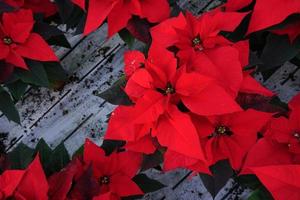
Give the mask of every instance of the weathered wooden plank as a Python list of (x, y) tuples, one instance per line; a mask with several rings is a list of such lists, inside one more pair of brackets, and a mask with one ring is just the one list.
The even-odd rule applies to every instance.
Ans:
[(185, 199), (192, 200), (205, 200), (212, 199), (211, 195), (209, 193), (204, 186), (202, 182), (200, 177), (198, 175), (194, 176), (186, 177), (188, 178), (184, 181), (176, 188), (170, 193), (166, 196), (165, 200), (181, 200)]
[[(27, 96), (29, 97), (20, 103), (24, 104), (21, 110), (24, 114), (22, 123), (22, 127), (17, 126), (10, 130), (9, 139), (16, 138), (20, 137), (20, 133), (23, 133), (27, 135), (31, 135), (31, 129), (34, 128), (41, 119), (46, 116), (47, 111), (48, 112), (58, 105), (62, 100), (71, 95), (77, 92), (75, 89), (77, 84), (84, 80), (82, 79), (94, 70), (93, 69), (98, 62), (104, 62), (106, 58), (110, 56), (112, 52), (116, 51), (116, 48), (120, 48), (120, 41), (118, 37), (115, 37), (105, 43), (106, 48), (107, 52), (104, 52), (100, 55), (97, 51), (102, 48), (97, 45), (90, 47), (85, 48), (94, 48), (94, 53), (89, 54), (89, 59), (93, 56), (97, 58), (92, 62), (86, 62), (85, 66), (80, 66), (77, 71), (79, 73), (75, 77), (73, 81), (66, 85), (62, 91), (58, 92), (51, 92), (46, 89), (39, 89), (37, 94)], [(90, 70), (85, 73), (80, 72), (88, 70), (87, 69)], [(80, 84), (84, 85), (87, 83), (83, 82)], [(82, 52), (86, 52), (84, 48)], [(69, 55), (70, 57), (73, 53)], [(36, 110), (34, 109), (39, 108)]]
[(281, 100), (287, 102), (291, 97), (295, 95), (296, 89), (298, 87), (294, 87), (293, 81), (291, 79), (296, 71), (298, 70), (298, 67), (289, 62), (287, 62), (272, 75), (269, 79), (264, 82), (263, 83), (262, 78), (258, 79), (262, 82), (262, 84), (273, 91), (278, 95)]

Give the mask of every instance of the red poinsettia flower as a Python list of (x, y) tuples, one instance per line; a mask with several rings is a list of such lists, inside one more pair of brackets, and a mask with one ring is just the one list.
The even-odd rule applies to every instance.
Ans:
[(0, 199), (3, 200), (8, 198), (12, 196), (15, 190), (19, 184), (25, 173), (25, 171), (23, 170), (6, 170), (8, 171), (4, 171), (4, 172), (0, 177)]
[[(103, 23), (106, 18), (108, 18), (108, 32), (109, 36), (113, 35), (123, 28), (125, 28), (128, 22), (133, 15), (139, 16), (141, 18), (145, 18), (152, 23), (156, 23), (161, 21), (169, 17), (170, 10), (169, 5), (167, 0), (100, 0), (90, 0), (89, 3), (87, 19), (84, 34), (88, 34), (96, 29)], [(85, 9), (85, 4), (83, 0), (76, 0), (73, 2)]]
[[(184, 67), (177, 69), (177, 61), (173, 54), (165, 49), (153, 43), (148, 53), (148, 57), (144, 64), (146, 66), (135, 71), (130, 78), (125, 88), (125, 92), (134, 100), (139, 99), (139, 102), (143, 102), (141, 98), (147, 93), (153, 93), (153, 95), (160, 99), (161, 106), (166, 108), (169, 103), (176, 105), (181, 100), (185, 106), (191, 110), (191, 112), (202, 115), (211, 115), (220, 114), (238, 111), (241, 109), (239, 107), (235, 102), (230, 95), (211, 78), (195, 72), (186, 73), (186, 68)], [(162, 57), (159, 55), (165, 55)]]
[(183, 103), (186, 108), (195, 113), (205, 115), (210, 115), (228, 113), (242, 110), (230, 95), (210, 78), (194, 72), (186, 73), (184, 67), (177, 69), (177, 62), (173, 54), (165, 49), (153, 44), (150, 49), (148, 57), (143, 64), (145, 66), (139, 68), (132, 74), (127, 83), (125, 90), (131, 99), (135, 102), (135, 106), (119, 106), (113, 113), (110, 120), (108, 130), (106, 134), (107, 139), (125, 140), (131, 142), (136, 142), (150, 133), (152, 137), (157, 138), (159, 144), (179, 153), (199, 159), (204, 160), (198, 136), (194, 126), (189, 116), (178, 109), (177, 105)]
[(32, 11), (23, 9), (12, 13), (4, 13), (0, 25), (0, 50), (1, 48), (0, 56), (0, 60), (3, 59), (8, 63), (12, 64), (16, 66), (24, 69), (28, 69), (26, 64), (23, 58), (28, 58), (33, 60), (46, 61), (58, 61), (58, 59), (52, 50), (49, 46), (40, 35), (32, 32), (34, 21)]
[(229, 12), (209, 12), (204, 14), (198, 18), (194, 17), (192, 14), (188, 13), (184, 17), (181, 13), (178, 17), (169, 19), (163, 22), (156, 27), (152, 28), (151, 33), (153, 41), (158, 43), (165, 47), (176, 46), (179, 50), (178, 55), (180, 58), (185, 60), (188, 59), (193, 52), (201, 52), (206, 49), (210, 49), (219, 46), (228, 45), (232, 43), (218, 33), (222, 31), (233, 31), (240, 23), (245, 16), (245, 13)]
[(249, 150), (256, 142), (258, 133), (269, 120), (270, 120), (271, 116), (270, 114), (249, 109), (245, 111), (236, 113), (219, 116), (211, 117), (207, 119), (200, 117), (194, 116), (193, 119), (201, 138), (202, 138), (202, 142), (205, 148), (206, 155), (208, 160), (211, 165), (216, 163), (217, 161), (225, 159), (229, 159), (231, 165), (234, 169), (239, 170), (241, 166), (243, 160), (245, 156)]
[(142, 157), (140, 153), (126, 152), (119, 152), (121, 153), (113, 152), (110, 156), (106, 156), (104, 150), (91, 142), (92, 141), (86, 140), (84, 147), (84, 154), (83, 158), (85, 163), (92, 165), (93, 173), (94, 178), (97, 180), (100, 186), (100, 195), (94, 199), (114, 199), (108, 196), (116, 196), (115, 200), (116, 199), (120, 199), (120, 197), (123, 197), (135, 195), (140, 195), (144, 193), (141, 190), (131, 179), (135, 176), (139, 169), (142, 161)]
[(255, 6), (253, 11), (248, 29), (248, 34), (251, 33), (267, 28), (280, 23), (284, 21), (289, 15), (300, 13), (300, 1), (294, 0), (288, 0), (284, 1), (280, 0), (256, 0)]
[(288, 35), (289, 38), (291, 43), (293, 43), (300, 35), (300, 22), (298, 21), (299, 22), (295, 22), (286, 26), (285, 28), (277, 30), (272, 31), (272, 32), (277, 34), (280, 35)]
[(251, 168), (253, 172), (260, 180), (263, 184), (269, 191), (271, 193), (275, 200), (281, 200), (285, 199), (292, 200), (296, 200), (300, 199), (300, 183), (299, 179), (300, 173), (300, 165), (270, 165), (272, 166), (267, 166)]
[(48, 192), (48, 188), (49, 188), (46, 177), (39, 159), (39, 155), (37, 155), (35, 159), (33, 161), (28, 167), (25, 172), (13, 195), (16, 199), (21, 199), (42, 200), (47, 200), (48, 198), (47, 194)]
[(57, 11), (57, 7), (55, 3), (50, 1), (51, 0), (4, 0), (4, 2), (11, 6), (18, 8), (30, 9), (35, 13), (41, 13), (45, 14), (46, 17), (48, 17), (55, 14)]

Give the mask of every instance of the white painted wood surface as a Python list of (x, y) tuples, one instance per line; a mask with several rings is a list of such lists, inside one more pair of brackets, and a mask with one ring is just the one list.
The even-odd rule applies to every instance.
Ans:
[[(62, 91), (53, 91), (46, 89), (30, 89), (21, 101), (16, 104), (21, 116), (22, 127), (7, 120), (4, 116), (0, 117), (0, 132), (8, 132), (9, 136), (7, 144), (9, 149), (14, 148), (17, 143), (21, 141), (30, 146), (35, 146), (40, 138), (42, 138), (53, 147), (57, 146), (63, 140), (70, 154), (70, 155), (80, 147), (86, 138), (90, 138), (97, 143), (100, 144), (106, 129), (107, 123), (107, 115), (116, 107), (93, 95), (93, 91), (103, 91), (119, 78), (122, 73), (123, 63), (123, 53), (127, 48), (123, 41), (117, 36), (110, 39), (106, 39), (107, 26), (105, 23), (102, 27), (87, 37), (76, 36), (68, 38), (72, 46), (72, 49), (59, 48), (56, 52), (62, 60), (62, 65), (72, 77), (65, 86)], [(199, 177), (188, 177), (189, 171), (185, 170), (176, 170), (171, 172), (165, 173), (155, 170), (151, 170), (146, 173), (152, 177), (164, 183), (167, 187), (161, 190), (151, 194), (147, 194), (143, 199), (154, 200), (166, 199), (167, 200), (178, 200), (211, 199), (211, 197), (204, 187)], [(300, 70), (295, 66), (291, 64), (287, 64), (273, 75), (273, 76), (263, 83), (267, 87), (277, 92), (282, 100), (287, 101), (296, 93), (299, 88), (300, 83), (293, 81), (293, 76), (300, 76)], [(179, 4), (183, 9), (188, 9), (194, 13), (198, 14), (220, 3), (216, 0), (180, 0)], [(232, 182), (229, 182), (224, 190), (218, 195), (216, 199), (222, 199), (228, 189), (232, 187)], [(237, 199), (244, 199), (243, 195), (238, 195)], [(225, 199), (235, 198), (234, 194)], [(259, 74), (256, 79), (260, 79)]]

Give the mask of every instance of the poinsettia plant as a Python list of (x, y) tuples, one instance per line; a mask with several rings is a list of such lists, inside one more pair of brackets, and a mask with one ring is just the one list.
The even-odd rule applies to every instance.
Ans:
[[(70, 27), (80, 24), (80, 19), (84, 14), (79, 7), (69, 1), (63, 2), (52, 2), (44, 0), (37, 1), (33, 0), (18, 1), (16, 0), (2, 0), (0, 6), (0, 50), (0, 77), (1, 97), (0, 110), (11, 120), (20, 123), (20, 119), (14, 103), (22, 98), (29, 85), (53, 88), (59, 88), (63, 81), (67, 78), (66, 73), (60, 64), (59, 59), (51, 46), (54, 45), (69, 48), (71, 47), (63, 32), (58, 28), (57, 24), (66, 24)], [(68, 6), (69, 14), (74, 16), (65, 16), (68, 14), (63, 9)], [(78, 14), (79, 17), (75, 18)]]
[[(300, 66), (300, 0), (229, 0), (197, 17), (188, 11), (177, 10), (176, 2), (167, 0), (73, 0), (71, 1), (57, 1), (38, 4), (35, 1), (22, 1), (5, 0), (0, 4), (0, 110), (5, 114), (10, 113), (11, 119), (18, 121), (16, 110), (8, 109), (6, 105), (13, 107), (11, 96), (17, 101), (23, 95), (13, 89), (22, 86), (24, 92), (28, 84), (48, 86), (41, 77), (47, 78), (47, 68), (60, 65), (54, 64), (59, 61), (49, 46), (49, 41), (58, 41), (57, 36), (63, 34), (49, 23), (51, 20), (59, 24), (66, 24), (68, 28), (76, 28), (76, 33), (90, 34), (107, 21), (108, 26), (108, 39), (117, 33), (132, 48), (132, 42), (136, 39), (143, 43), (144, 51), (133, 49), (124, 53), (124, 75), (108, 90), (98, 94), (102, 98), (117, 106), (110, 116), (102, 148), (87, 140), (82, 150), (71, 161), (63, 144), (52, 151), (42, 139), (34, 151), (22, 144), (4, 158), (8, 161), (1, 165), (4, 171), (0, 177), (0, 199), (111, 199), (112, 200), (139, 196), (164, 186), (139, 172), (148, 168), (157, 167), (163, 171), (185, 168), (199, 174), (208, 190), (214, 197), (230, 178), (241, 185), (251, 189), (250, 199), (300, 200), (300, 95), (297, 95), (290, 102), (280, 102), (276, 92), (264, 87), (253, 75), (260, 73), (265, 80), (287, 62)], [(145, 188), (143, 184), (155, 186), (153, 189)], [(57, 39), (51, 40), (48, 29)], [(20, 161), (19, 153), (26, 154)], [(33, 81), (38, 77), (42, 82)]]

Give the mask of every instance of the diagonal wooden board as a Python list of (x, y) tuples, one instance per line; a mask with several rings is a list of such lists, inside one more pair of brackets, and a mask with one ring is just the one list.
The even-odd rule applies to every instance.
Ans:
[[(9, 132), (9, 136), (8, 145), (11, 150), (17, 143), (21, 141), (30, 146), (35, 146), (40, 138), (43, 138), (53, 147), (57, 146), (60, 142), (64, 142), (70, 154), (77, 150), (83, 143), (86, 137), (100, 144), (107, 125), (107, 115), (116, 107), (93, 95), (94, 90), (103, 91), (116, 81), (119, 76), (122, 72), (123, 62), (123, 53), (127, 48), (117, 35), (109, 41), (106, 37), (107, 26), (104, 25), (94, 33), (86, 37), (77, 36), (69, 38), (73, 48), (69, 50), (65, 49), (58, 49), (57, 52), (62, 59), (62, 66), (71, 74), (73, 74), (71, 81), (66, 85), (62, 91), (49, 91), (48, 89), (30, 90), (25, 96), (23, 101), (18, 102), (17, 106), (20, 111), (22, 120), (22, 127), (8, 122), (5, 117), (0, 117), (0, 132)], [(163, 182), (167, 187), (159, 191), (144, 197), (144, 199), (210, 199), (209, 195), (203, 186), (199, 177), (187, 178), (189, 173), (187, 170), (178, 170), (167, 173), (163, 173), (155, 170), (152, 170), (146, 173), (150, 176)], [(297, 90), (294, 85), (300, 83), (295, 83), (292, 79), (290, 73), (294, 72), (296, 67), (287, 63), (283, 68), (277, 71), (271, 78), (264, 82), (266, 86), (279, 92), (279, 96), (284, 100), (288, 100), (294, 95)], [(182, 0), (178, 2), (182, 8), (188, 9), (194, 13), (199, 13), (214, 6), (220, 2), (212, 0)], [(283, 91), (289, 91), (287, 95), (283, 95)], [(295, 74), (299, 76), (298, 70)], [(261, 77), (257, 75), (258, 80)], [(231, 187), (230, 183), (227, 187)]]

